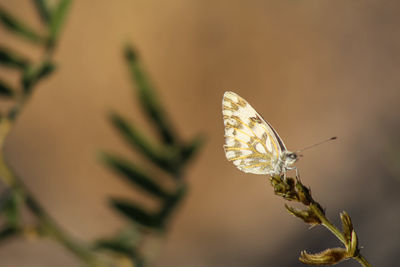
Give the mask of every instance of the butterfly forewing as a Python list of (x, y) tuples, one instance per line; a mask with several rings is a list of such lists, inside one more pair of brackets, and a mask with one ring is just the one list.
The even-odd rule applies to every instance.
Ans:
[(248, 104), (248, 102), (233, 92), (225, 92), (223, 99), (223, 116), (225, 128), (225, 152), (227, 159), (231, 161), (242, 171), (257, 174), (272, 174), (276, 172), (276, 166), (279, 161), (280, 156), (285, 147), (283, 143), (277, 134), (269, 124), (265, 122), (263, 118)]

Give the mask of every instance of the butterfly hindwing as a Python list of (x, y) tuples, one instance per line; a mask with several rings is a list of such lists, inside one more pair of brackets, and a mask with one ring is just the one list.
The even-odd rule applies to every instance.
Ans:
[(227, 159), (231, 161), (242, 171), (257, 174), (271, 174), (276, 172), (275, 168), (281, 154), (285, 148), (283, 143), (277, 134), (269, 124), (252, 108), (248, 102), (233, 92), (225, 92), (223, 99), (223, 116), (225, 128), (225, 152)]

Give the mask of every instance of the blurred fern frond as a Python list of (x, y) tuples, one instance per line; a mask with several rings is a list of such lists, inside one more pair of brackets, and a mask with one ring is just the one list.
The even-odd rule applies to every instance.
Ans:
[[(49, 237), (61, 244), (89, 265), (95, 266), (96, 261), (89, 250), (68, 236), (47, 213), (12, 169), (7, 163), (4, 154), (4, 143), (20, 112), (38, 84), (55, 71), (56, 65), (53, 60), (53, 53), (69, 8), (71, 0), (65, 0), (53, 1), (52, 7), (46, 0), (32, 0), (42, 24), (41, 29), (36, 29), (28, 24), (22, 19), (15, 16), (10, 12), (0, 5), (0, 27), (25, 42), (33, 45), (41, 50), (42, 54), (40, 58), (35, 60), (4, 43), (4, 39), (0, 41), (0, 67), (10, 69), (17, 72), (20, 83), (12, 85), (4, 78), (0, 79), (0, 98), (12, 102), (8, 109), (0, 111), (0, 176), (5, 188), (0, 195), (0, 214), (3, 220), (0, 226), (0, 242), (4, 243), (7, 239), (18, 236), (30, 235)], [(34, 219), (34, 223), (24, 221), (23, 211), (29, 211)]]
[[(111, 153), (102, 152), (102, 158), (103, 162), (131, 185), (157, 200), (161, 204), (157, 211), (150, 211), (140, 205), (129, 200), (112, 197), (110, 200), (112, 207), (124, 216), (134, 225), (139, 225), (139, 231), (145, 232), (152, 231), (163, 234), (167, 228), (171, 216), (185, 195), (187, 186), (183, 176), (184, 170), (188, 163), (198, 152), (204, 139), (200, 136), (195, 137), (190, 141), (183, 141), (174, 129), (172, 123), (160, 101), (154, 88), (144, 70), (138, 56), (131, 46), (127, 46), (125, 50), (125, 57), (135, 86), (138, 99), (144, 114), (157, 133), (158, 140), (151, 140), (136, 124), (131, 122), (114, 112), (110, 116), (111, 123), (132, 149), (140, 154), (149, 162), (172, 178), (174, 184), (172, 190), (166, 190), (161, 182), (165, 177), (155, 177), (154, 173), (139, 166), (139, 164)], [(105, 249), (111, 249), (132, 258), (136, 264), (145, 264), (144, 256), (139, 253), (141, 241), (140, 237), (135, 244), (131, 244), (128, 251), (126, 245), (122, 245), (119, 239), (100, 240), (97, 245)]]
[[(56, 68), (53, 58), (54, 50), (59, 40), (61, 30), (72, 0), (51, 1), (41, 0), (32, 0), (37, 14), (42, 24), (41, 29), (36, 29), (4, 8), (0, 5), (0, 26), (23, 41), (40, 48), (43, 53), (39, 60), (35, 60), (14, 48), (0, 42), (0, 66), (18, 72), (19, 84), (13, 84), (6, 79), (0, 78), (0, 98), (12, 102), (11, 107), (6, 110), (0, 110), (0, 176), (5, 188), (0, 194), (0, 215), (2, 219), (0, 227), (0, 244), (15, 236), (32, 235), (43, 237), (48, 237), (60, 244), (88, 266), (99, 267), (124, 265), (117, 260), (121, 258), (129, 259), (136, 266), (143, 266), (149, 262), (149, 258), (142, 246), (149, 234), (163, 235), (166, 231), (171, 216), (185, 195), (187, 186), (184, 177), (184, 170), (190, 160), (197, 154), (202, 143), (202, 138), (198, 136), (189, 141), (182, 140), (176, 132), (159, 99), (134, 50), (128, 46), (125, 51), (125, 58), (137, 90), (138, 98), (147, 119), (157, 132), (158, 140), (153, 140), (136, 125), (114, 111), (110, 116), (110, 121), (132, 150), (138, 152), (151, 164), (165, 173), (168, 178), (155, 176), (153, 172), (130, 160), (110, 153), (102, 152), (102, 161), (129, 184), (149, 195), (160, 203), (159, 210), (151, 211), (132, 201), (116, 197), (110, 197), (110, 204), (121, 215), (126, 217), (129, 223), (126, 228), (111, 237), (103, 238), (94, 242), (82, 242), (70, 236), (57, 224), (29, 191), (29, 190), (6, 162), (4, 152), (4, 142), (20, 113), (39, 83), (53, 73)], [(25, 210), (33, 214), (34, 222), (26, 222), (22, 215)], [(167, 189), (160, 181), (166, 178), (173, 182), (172, 188)], [(119, 256), (109, 258), (98, 251), (105, 250)]]
[(36, 62), (20, 52), (10, 48), (6, 44), (0, 43), (0, 65), (6, 68), (11, 68), (18, 71), (20, 79), (19, 86), (12, 87), (8, 81), (0, 80), (0, 97), (14, 100), (14, 104), (12, 108), (1, 115), (7, 119), (13, 121), (36, 85), (54, 71), (56, 66), (52, 59), (53, 52), (71, 3), (71, 0), (60, 0), (50, 7), (48, 1), (42, 0), (32, 0), (39, 18), (42, 24), (41, 29), (34, 29), (21, 19), (15, 16), (10, 12), (0, 5), (0, 25), (11, 34), (37, 46), (43, 51), (42, 57)]

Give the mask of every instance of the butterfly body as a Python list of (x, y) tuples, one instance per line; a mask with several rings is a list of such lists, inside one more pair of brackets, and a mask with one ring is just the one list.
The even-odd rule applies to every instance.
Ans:
[(228, 160), (233, 162), (234, 165), (242, 171), (255, 174), (279, 175), (297, 167), (292, 166), (298, 159), (297, 154), (287, 150), (282, 140), (272, 126), (262, 118), (248, 102), (235, 93), (227, 91), (224, 95), (222, 103), (223, 109), (223, 115), (225, 130), (225, 143), (224, 147), (226, 156)]

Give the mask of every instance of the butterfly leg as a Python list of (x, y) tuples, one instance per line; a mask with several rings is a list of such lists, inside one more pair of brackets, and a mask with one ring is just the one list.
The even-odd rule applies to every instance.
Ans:
[(297, 167), (294, 167), (296, 174), (296, 179), (298, 182), (302, 182), (300, 180), (300, 175), (298, 170)]
[(286, 171), (289, 170), (295, 170), (296, 176), (296, 180), (300, 182), (300, 175), (298, 170), (296, 166), (292, 166), (294, 167), (287, 167), (285, 172), (284, 173), (284, 178), (286, 181)]

